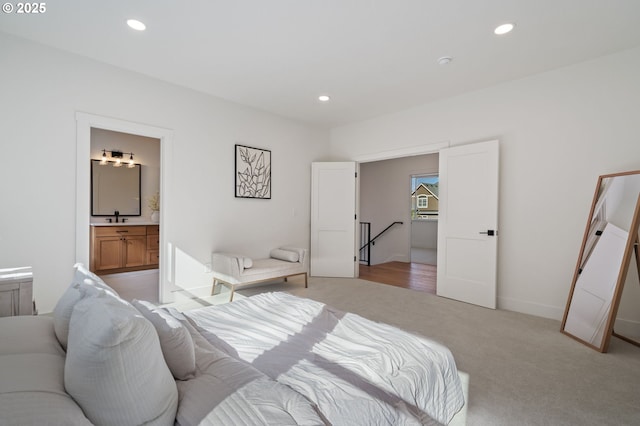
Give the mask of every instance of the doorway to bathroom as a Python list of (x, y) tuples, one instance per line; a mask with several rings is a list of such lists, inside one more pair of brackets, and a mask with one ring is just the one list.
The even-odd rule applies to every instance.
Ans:
[(90, 239), (90, 270), (97, 274), (126, 300), (138, 299), (158, 302), (159, 235), (160, 151), (160, 139), (93, 127), (90, 131), (91, 184)]
[[(76, 163), (76, 261), (90, 266), (91, 240), (91, 224), (96, 218), (91, 211), (91, 158), (103, 156), (102, 150), (133, 153), (135, 161), (143, 160), (143, 154), (151, 159), (152, 153), (145, 154), (143, 146), (132, 148), (119, 147), (108, 137), (102, 140), (102, 145), (96, 147), (92, 151), (92, 132), (110, 136), (117, 133), (152, 139), (150, 143), (153, 148), (155, 160), (148, 162), (154, 164), (154, 170), (148, 170), (147, 180), (150, 185), (141, 194), (140, 204), (141, 208), (140, 216), (128, 217), (127, 225), (151, 226), (158, 230), (157, 266), (155, 269), (131, 272), (126, 273), (130, 275), (118, 274), (106, 278), (116, 287), (125, 289), (125, 293), (136, 288), (127, 287), (127, 283), (145, 283), (143, 292), (139, 296), (134, 290), (128, 297), (160, 302), (169, 301), (171, 297), (170, 273), (171, 269), (167, 262), (167, 246), (165, 229), (167, 216), (160, 215), (158, 223), (151, 222), (151, 209), (148, 198), (154, 195), (159, 195), (158, 206), (160, 212), (164, 212), (169, 200), (165, 186), (170, 174), (167, 154), (172, 148), (173, 132), (168, 129), (112, 118), (77, 112), (76, 117), (77, 142)], [(105, 216), (97, 219), (106, 220)]]

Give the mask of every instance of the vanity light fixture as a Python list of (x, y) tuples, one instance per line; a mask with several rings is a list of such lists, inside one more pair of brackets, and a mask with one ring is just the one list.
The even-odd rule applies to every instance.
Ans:
[(134, 153), (124, 153), (121, 151), (108, 151), (103, 148), (103, 153), (101, 158), (100, 165), (107, 165), (108, 161), (107, 153), (109, 153), (111, 158), (116, 159), (113, 163), (113, 167), (122, 167), (122, 160), (125, 154), (130, 156), (127, 166), (129, 168), (135, 167), (134, 159), (133, 157)]

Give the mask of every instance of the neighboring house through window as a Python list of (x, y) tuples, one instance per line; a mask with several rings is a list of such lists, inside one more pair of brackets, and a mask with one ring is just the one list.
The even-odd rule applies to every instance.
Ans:
[(412, 208), (411, 215), (412, 219), (437, 219), (438, 215), (439, 201), (439, 180), (438, 175), (423, 175), (421, 176), (412, 176), (412, 193), (411, 197), (412, 201)]

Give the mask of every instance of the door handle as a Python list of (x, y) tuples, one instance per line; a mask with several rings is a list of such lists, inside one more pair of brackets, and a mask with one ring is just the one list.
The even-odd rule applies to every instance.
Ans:
[(483, 231), (479, 232), (479, 234), (487, 235), (489, 236), (493, 236), (497, 235), (497, 232), (494, 230), (489, 229), (491, 230)]

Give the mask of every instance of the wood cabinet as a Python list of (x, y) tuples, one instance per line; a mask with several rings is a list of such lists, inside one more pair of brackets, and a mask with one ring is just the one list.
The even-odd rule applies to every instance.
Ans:
[(151, 265), (159, 265), (159, 225), (151, 225), (147, 227), (147, 235), (146, 260), (146, 264)]
[(90, 270), (97, 273), (112, 273), (157, 268), (159, 261), (159, 225), (124, 225), (120, 226), (91, 226), (91, 253)]
[(27, 315), (32, 315), (34, 312), (34, 306), (32, 288), (33, 275), (30, 267), (24, 268), (0, 269), (0, 317), (8, 316)]

